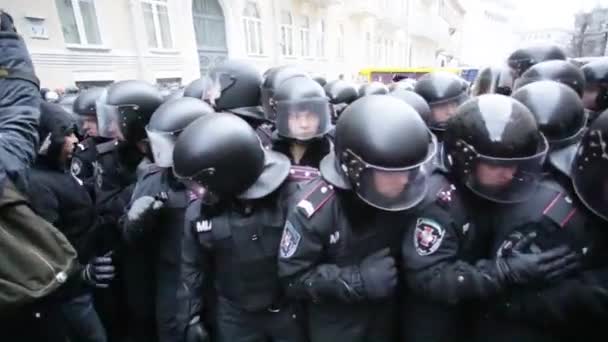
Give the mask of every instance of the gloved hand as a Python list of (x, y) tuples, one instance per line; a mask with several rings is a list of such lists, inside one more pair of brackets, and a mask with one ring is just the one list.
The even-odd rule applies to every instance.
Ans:
[(87, 264), (82, 272), (82, 277), (84, 281), (88, 284), (93, 287), (100, 288), (108, 288), (110, 283), (115, 277), (115, 268), (112, 263), (112, 258), (109, 254), (106, 256), (96, 257), (88, 264)]
[(389, 297), (392, 293), (397, 284), (397, 271), (394, 258), (390, 254), (389, 248), (386, 248), (370, 255), (364, 259), (360, 265), (360, 272), (363, 286), (368, 299), (380, 299)]
[(209, 334), (208, 334), (201, 321), (199, 316), (195, 316), (190, 322), (188, 326), (186, 327), (186, 331), (185, 342), (209, 342), (210, 340)]
[(535, 233), (530, 233), (517, 242), (513, 247), (511, 254), (496, 259), (496, 264), (499, 276), (505, 283), (510, 284), (522, 285), (537, 282), (549, 282), (575, 272), (581, 268), (580, 257), (579, 255), (566, 246), (562, 246), (538, 253), (523, 252), (529, 248), (535, 236)]
[(164, 205), (164, 198), (159, 196), (155, 197), (149, 196), (142, 196), (134, 201), (130, 209), (127, 214), (127, 226), (145, 230), (145, 226), (150, 225), (154, 223), (155, 216)]

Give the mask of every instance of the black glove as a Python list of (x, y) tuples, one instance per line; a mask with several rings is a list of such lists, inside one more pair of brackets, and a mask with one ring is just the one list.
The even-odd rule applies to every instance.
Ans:
[(12, 17), (7, 13), (1, 10), (0, 11), (0, 32), (7, 33), (12, 33), (16, 34), (17, 32)]
[(186, 327), (186, 331), (185, 342), (209, 342), (210, 338), (208, 334), (201, 321), (199, 316), (195, 316), (190, 322), (188, 326)]
[(164, 197), (142, 196), (134, 201), (130, 209), (127, 214), (127, 228), (145, 229), (149, 225), (153, 224), (157, 214), (164, 205)]
[(397, 284), (397, 271), (394, 258), (390, 254), (389, 248), (385, 248), (365, 258), (360, 265), (360, 272), (363, 286), (368, 299), (380, 299), (389, 297), (391, 295)]
[(579, 255), (566, 246), (562, 246), (538, 253), (534, 253), (524, 252), (531, 244), (536, 235), (532, 233), (524, 237), (514, 245), (511, 254), (496, 259), (496, 265), (499, 276), (504, 283), (522, 285), (537, 282), (550, 282), (579, 270), (581, 266)]
[(107, 256), (99, 257), (95, 257), (90, 263), (86, 265), (82, 273), (82, 277), (84, 281), (88, 284), (93, 287), (100, 288), (108, 288), (110, 282), (114, 279), (115, 275), (115, 268), (112, 263), (112, 258), (109, 253)]

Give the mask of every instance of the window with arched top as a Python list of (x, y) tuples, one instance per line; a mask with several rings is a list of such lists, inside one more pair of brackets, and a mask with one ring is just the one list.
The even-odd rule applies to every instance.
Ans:
[(264, 53), (262, 37), (262, 23), (259, 9), (255, 1), (247, 1), (243, 13), (243, 22), (247, 53), (251, 55), (261, 55)]
[(281, 51), (283, 56), (295, 56), (294, 45), (294, 27), (293, 18), (292, 14), (288, 11), (285, 10), (281, 12), (281, 25), (280, 29), (281, 35)]

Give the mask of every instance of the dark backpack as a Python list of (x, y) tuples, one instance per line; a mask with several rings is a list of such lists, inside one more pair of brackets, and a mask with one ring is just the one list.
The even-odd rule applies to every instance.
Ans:
[(33, 212), (26, 198), (18, 191), (10, 180), (5, 179), (0, 199), (0, 313), (4, 313), (11, 309), (24, 305), (46, 296), (62, 285), (78, 269), (77, 253), (62, 233), (49, 223)]

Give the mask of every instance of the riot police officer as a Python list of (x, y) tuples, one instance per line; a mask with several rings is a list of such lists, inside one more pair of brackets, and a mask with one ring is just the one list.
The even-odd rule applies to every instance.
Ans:
[(434, 72), (422, 76), (418, 81), (415, 88), (415, 92), (419, 94), (427, 102), (431, 109), (431, 116), (429, 126), (433, 132), (437, 134), (440, 141), (442, 141), (442, 133), (445, 129), (448, 119), (455, 114), (457, 107), (468, 98), (466, 84), (463, 79), (454, 74), (445, 72)]
[(276, 119), (276, 111), (273, 107), (274, 103), (274, 93), (284, 81), (294, 77), (306, 77), (308, 76), (306, 72), (295, 66), (289, 65), (281, 66), (268, 69), (262, 76), (263, 80), (261, 87), (261, 100), (263, 109), (267, 119), (273, 123)]
[[(300, 315), (284, 296), (278, 281), (276, 262), (280, 239), (288, 209), (288, 193), (284, 184), (289, 173), (290, 161), (282, 154), (262, 148), (254, 130), (241, 119), (231, 114), (219, 113), (197, 120), (184, 130), (176, 142), (173, 156), (175, 173), (178, 179), (193, 188), (203, 187), (218, 200), (213, 203), (196, 201), (187, 209), (183, 245), (181, 269), (183, 284), (180, 294), (185, 300), (180, 316), (187, 321), (186, 341), (208, 341), (210, 330), (216, 331), (214, 341), (260, 341), (304, 341), (304, 334), (299, 323)], [(201, 295), (206, 285), (213, 286), (216, 293), (217, 308), (215, 317), (206, 319), (204, 313), (209, 305), (208, 298)]]
[(559, 243), (566, 243), (582, 253), (582, 272), (553, 283), (547, 287), (521, 288), (497, 303), (492, 303), (494, 310), (502, 311), (503, 315), (496, 315), (495, 322), (485, 320), (481, 325), (493, 329), (496, 336), (503, 336), (505, 341), (571, 341), (575, 340), (598, 341), (602, 340), (602, 336), (597, 334), (597, 328), (608, 318), (608, 296), (606, 291), (608, 275), (606, 264), (606, 246), (608, 242), (606, 233), (602, 226), (605, 222), (606, 176), (603, 170), (606, 166), (600, 155), (603, 150), (602, 137), (607, 131), (608, 116), (600, 116), (584, 135), (573, 162), (572, 177), (577, 197), (554, 187), (553, 196), (549, 197), (550, 203), (540, 201), (543, 219), (535, 224), (522, 225), (510, 234), (508, 238), (499, 246), (498, 253), (509, 253), (511, 245), (530, 231), (537, 236), (529, 248), (537, 253)]
[(327, 83), (327, 79), (325, 77), (321, 76), (316, 76), (312, 78), (312, 79), (316, 82), (322, 87), (324, 87)]
[(518, 78), (527, 70), (535, 64), (551, 60), (567, 60), (566, 55), (562, 48), (553, 44), (542, 43), (518, 49), (512, 53), (507, 59), (507, 63), (511, 70), (514, 79)]
[(370, 341), (391, 341), (395, 339), (398, 319), (396, 300), (398, 278), (395, 259), (399, 254), (399, 242), (403, 232), (402, 223), (409, 210), (418, 204), (426, 192), (427, 169), (423, 165), (431, 159), (435, 151), (435, 142), (432, 135), (414, 109), (396, 98), (371, 94), (352, 103), (344, 112), (336, 125), (336, 149), (323, 159), (321, 166), (322, 177), (305, 184), (296, 196), (299, 201), (286, 222), (280, 246), (279, 271), (288, 295), (294, 299), (306, 301), (311, 342), (345, 340), (357, 342)]
[(383, 95), (388, 93), (388, 89), (384, 84), (380, 82), (375, 81), (373, 82), (364, 84), (360, 86), (359, 91), (359, 97), (362, 97), (372, 95)]
[(186, 88), (184, 96), (194, 97), (210, 103), (216, 112), (229, 112), (238, 115), (250, 124), (258, 133), (264, 145), (268, 148), (272, 143), (271, 139), (272, 127), (265, 116), (264, 112), (260, 106), (262, 77), (254, 65), (243, 61), (235, 60), (227, 60), (209, 70), (208, 75), (191, 83)]
[(114, 143), (111, 138), (98, 137), (96, 102), (104, 92), (104, 88), (92, 88), (81, 92), (72, 104), (72, 111), (79, 119), (79, 125), (84, 139), (77, 145), (72, 161), (71, 170), (72, 175), (81, 180), (87, 187), (91, 193), (94, 200), (95, 178), (95, 165), (98, 154), (97, 145), (99, 144), (100, 150), (104, 150), (104, 143), (108, 143), (111, 147)]
[(514, 90), (516, 90), (533, 82), (547, 80), (559, 82), (568, 86), (574, 90), (578, 94), (582, 97), (585, 86), (585, 77), (581, 69), (576, 66), (572, 63), (568, 61), (554, 60), (538, 63), (531, 67), (526, 71), (515, 81)]
[(394, 77), (393, 80), (393, 84), (392, 82), (389, 86), (389, 91), (391, 92), (397, 90), (401, 90), (414, 91), (417, 82), (415, 79), (404, 77), (397, 81), (396, 82)]
[[(571, 163), (579, 141), (586, 128), (587, 117), (581, 99), (575, 91), (560, 83), (552, 81), (537, 81), (522, 87), (514, 92), (512, 97), (526, 106), (535, 117), (540, 131), (544, 134), (548, 141), (549, 145), (548, 157), (545, 163), (545, 169), (550, 177), (556, 179), (565, 189), (570, 189), (570, 183), (569, 176)], [(524, 74), (529, 73), (534, 67)], [(544, 62), (537, 65), (552, 62)]]
[(322, 158), (330, 152), (331, 144), (326, 136), (331, 128), (330, 104), (324, 90), (318, 83), (307, 77), (293, 77), (281, 84), (274, 94), (273, 109), (276, 113), (276, 128), (277, 138), (273, 145), (273, 149), (286, 155), (292, 163), (290, 178), (299, 179), (310, 179), (319, 174), (318, 169)]
[(120, 235), (119, 222), (130, 200), (137, 177), (137, 172), (145, 173), (145, 169), (151, 165), (151, 151), (146, 140), (145, 126), (152, 114), (162, 102), (162, 97), (156, 87), (144, 81), (131, 80), (117, 82), (106, 88), (96, 103), (99, 136), (110, 140), (96, 145), (95, 179), (96, 195), (96, 207), (106, 226), (107, 238), (99, 244), (105, 249), (114, 251), (114, 258), (118, 264), (118, 279), (123, 287), (115, 289), (113, 301), (118, 301), (117, 308), (111, 316), (114, 325), (121, 326), (120, 335), (125, 333), (121, 331), (126, 329), (131, 336), (136, 336), (136, 325), (130, 322), (137, 322), (137, 308), (140, 304), (134, 301), (139, 297), (129, 294), (138, 291), (134, 287), (137, 283), (137, 271), (130, 276), (130, 271), (138, 268), (140, 261), (136, 253), (131, 255), (132, 249), (122, 249), (123, 241)]
[(403, 101), (409, 105), (413, 107), (427, 125), (430, 123), (431, 115), (431, 111), (430, 107), (424, 98), (419, 95), (413, 91), (404, 90), (400, 89), (395, 89), (388, 94), (391, 96), (397, 98)]
[(324, 86), (325, 93), (333, 107), (332, 116), (332, 122), (335, 123), (344, 109), (358, 98), (358, 91), (354, 84), (341, 80), (335, 80), (328, 83)]
[(180, 282), (179, 264), (181, 256), (181, 241), (185, 210), (190, 201), (199, 194), (188, 193), (183, 185), (175, 179), (172, 171), (173, 159), (173, 148), (176, 140), (185, 127), (197, 119), (214, 112), (207, 103), (194, 98), (186, 97), (163, 103), (152, 115), (146, 129), (156, 168), (139, 179), (134, 189), (127, 215), (122, 226), (122, 234), (130, 250), (130, 259), (137, 257), (140, 261), (137, 266), (129, 269), (131, 285), (130, 300), (140, 304), (131, 308), (137, 312), (131, 314), (133, 319), (130, 325), (131, 331), (137, 331), (136, 341), (181, 341), (183, 337), (176, 317), (178, 310), (177, 289)]
[(520, 252), (521, 246), (514, 247), (519, 253), (494, 259), (488, 255), (493, 233), (493, 216), (485, 214), (498, 202), (522, 201), (534, 192), (547, 148), (545, 139), (539, 134), (534, 118), (527, 108), (511, 98), (500, 95), (482, 95), (464, 103), (447, 123), (445, 135), (445, 145), (451, 173), (436, 169), (430, 181), (428, 194), (414, 216), (406, 222), (407, 231), (402, 241), (403, 271), (408, 284), (404, 306), (404, 321), (403, 341), (460, 341), (470, 339), (474, 313), (479, 311), (478, 304), (515, 286), (538, 281), (548, 281), (573, 267), (574, 259), (567, 248), (556, 248), (537, 255)]
[(480, 70), (471, 88), (471, 96), (477, 96), (485, 94), (500, 94), (508, 96), (511, 95), (513, 84), (513, 80), (511, 72), (505, 65), (501, 67), (487, 67)]
[(581, 68), (584, 74), (586, 82), (583, 97), (584, 106), (589, 112), (589, 124), (603, 111), (608, 108), (608, 58), (602, 58), (586, 64)]

